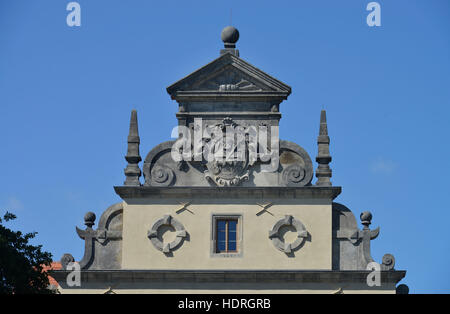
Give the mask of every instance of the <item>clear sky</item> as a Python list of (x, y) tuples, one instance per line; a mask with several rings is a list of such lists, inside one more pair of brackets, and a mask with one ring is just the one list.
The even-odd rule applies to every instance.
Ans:
[(366, 21), (368, 0), (248, 1), (208, 1), (81, 0), (81, 27), (68, 27), (66, 21), (68, 0), (0, 0), (0, 132), (1, 154), (0, 212), (11, 211), (19, 217), (11, 228), (39, 232), (35, 243), (40, 243), (59, 260), (63, 253), (72, 253), (77, 260), (82, 258), (85, 243), (75, 234), (75, 225), (82, 227), (84, 212), (93, 211), (99, 216), (110, 205), (121, 200), (112, 188), (123, 183), (128, 126), (131, 108), (138, 110), (142, 157), (159, 143), (170, 139), (170, 132), (176, 124), (175, 113), (178, 108), (165, 91), (167, 86), (216, 58), (222, 46), (220, 30), (230, 23), (230, 11), (232, 7), (232, 24), (239, 29), (241, 36), (237, 45), (242, 58), (292, 87), (292, 95), (281, 106), (282, 115), (280, 137), (301, 144), (314, 160), (321, 108), (327, 109), (331, 144), (333, 183), (344, 188), (337, 201), (347, 205), (358, 218), (360, 212), (370, 210), (373, 214), (372, 228), (381, 227), (380, 237), (372, 242), (372, 256), (379, 262), (385, 253), (394, 253), (397, 269), (408, 270), (403, 283), (408, 284), (412, 293), (450, 292), (449, 194), (450, 170), (449, 162), (450, 66), (450, 0), (381, 0), (381, 27), (368, 27)]

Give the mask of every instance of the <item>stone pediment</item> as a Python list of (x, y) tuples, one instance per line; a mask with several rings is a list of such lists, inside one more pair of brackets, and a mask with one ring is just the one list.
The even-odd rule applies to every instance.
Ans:
[(236, 95), (280, 97), (286, 99), (291, 92), (291, 88), (287, 85), (274, 78), (240, 58), (230, 53), (226, 53), (208, 64), (175, 83), (167, 88), (167, 91), (175, 100), (180, 96), (194, 95), (207, 97), (212, 95), (215, 97)]
[(198, 91), (217, 91), (221, 92), (232, 91), (257, 91), (270, 90), (269, 87), (262, 84), (254, 80), (248, 75), (240, 70), (230, 65), (223, 68), (204, 80), (196, 83), (192, 87), (192, 89)]

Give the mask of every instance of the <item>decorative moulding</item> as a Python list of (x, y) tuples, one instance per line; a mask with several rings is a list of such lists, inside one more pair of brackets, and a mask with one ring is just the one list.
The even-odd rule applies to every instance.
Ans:
[[(279, 250), (287, 254), (289, 254), (296, 250), (300, 248), (305, 240), (308, 236), (308, 232), (300, 220), (296, 219), (291, 215), (286, 215), (285, 217), (277, 222), (269, 233), (269, 239), (271, 239), (274, 246)], [(290, 243), (285, 243), (281, 236), (280, 231), (282, 227), (287, 227), (290, 226), (294, 227), (297, 233), (297, 238), (294, 242)]]
[[(154, 247), (159, 250), (166, 254), (170, 253), (181, 245), (184, 240), (187, 236), (187, 233), (183, 225), (177, 220), (170, 215), (166, 215), (155, 222), (152, 227), (148, 232), (147, 236), (151, 241)], [(175, 240), (169, 243), (165, 243), (160, 239), (158, 234), (159, 230), (162, 226), (169, 226), (175, 229), (176, 235)]]

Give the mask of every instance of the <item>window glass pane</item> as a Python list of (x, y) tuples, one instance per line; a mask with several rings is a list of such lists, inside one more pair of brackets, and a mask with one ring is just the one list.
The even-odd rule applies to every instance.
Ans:
[(225, 231), (219, 231), (217, 235), (218, 237), (217, 241), (218, 239), (219, 243), (220, 241), (224, 241), (226, 240)]
[(219, 252), (224, 251), (225, 251), (226, 247), (225, 245), (225, 241), (220, 241), (219, 240), (217, 249)]
[[(229, 242), (236, 242), (236, 237), (237, 221), (235, 220), (232, 220), (228, 221), (228, 238)], [(233, 247), (233, 249), (229, 243), (228, 248), (229, 246), (229, 250), (235, 250), (236, 248), (235, 243)]]
[(228, 246), (228, 251), (236, 251), (236, 242), (234, 241), (229, 241)]
[(231, 220), (229, 221), (228, 222), (228, 231), (230, 232), (234, 231), (232, 232), (236, 232), (237, 221), (235, 220)]
[(218, 220), (217, 224), (217, 228), (219, 232), (221, 232), (219, 231), (225, 232), (226, 226), (226, 221), (224, 220)]
[(236, 241), (236, 233), (235, 231), (231, 232), (231, 230), (228, 235), (228, 240), (231, 241)]

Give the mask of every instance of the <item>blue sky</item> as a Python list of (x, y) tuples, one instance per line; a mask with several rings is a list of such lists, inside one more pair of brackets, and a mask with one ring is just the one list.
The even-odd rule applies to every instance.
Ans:
[(372, 227), (381, 226), (380, 237), (372, 242), (372, 256), (379, 262), (385, 253), (395, 254), (397, 269), (407, 269), (407, 276), (402, 282), (408, 284), (412, 293), (450, 292), (450, 245), (448, 239), (449, 207), (448, 203), (450, 172), (449, 160), (450, 68), (450, 4), (449, 0), (381, 1), (381, 27), (368, 27), (366, 21), (368, 0), (337, 1), (333, 0), (283, 1), (161, 1), (79, 0), (82, 10), (81, 27), (69, 28), (66, 23), (68, 1), (0, 0), (0, 127), (1, 155), (0, 211), (12, 210), (18, 217), (12, 228), (39, 233), (35, 242), (40, 243), (58, 259), (68, 251), (80, 260), (85, 244), (75, 235), (75, 225), (82, 227), (84, 212), (93, 211), (99, 216), (110, 205), (120, 200), (113, 190), (113, 186), (122, 184), (130, 109), (138, 109), (141, 143), (141, 155), (145, 156), (155, 145), (170, 138), (170, 132), (176, 124), (175, 113), (178, 108), (165, 91), (166, 87), (217, 57), (222, 46), (220, 30), (230, 23), (230, 8), (233, 22), (241, 34), (238, 44), (242, 58), (291, 86), (294, 92), (283, 104), (280, 137), (298, 143), (315, 158), (320, 109), (325, 108), (328, 115), (334, 185), (343, 186), (343, 192), (336, 200), (346, 205), (358, 216), (360, 212), (370, 210), (374, 215)]

